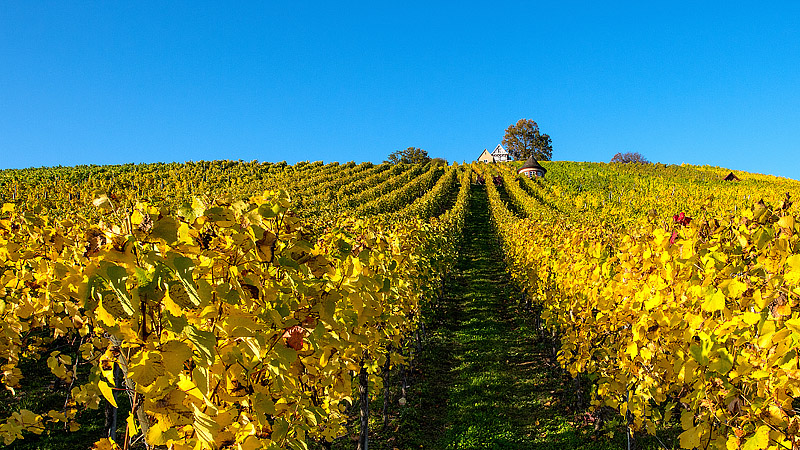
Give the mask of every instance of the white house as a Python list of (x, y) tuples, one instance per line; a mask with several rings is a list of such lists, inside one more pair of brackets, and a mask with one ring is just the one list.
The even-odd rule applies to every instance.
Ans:
[(500, 143), (495, 148), (491, 153), (494, 158), (494, 162), (500, 162), (511, 161), (512, 159), (510, 155), (504, 148)]
[(486, 149), (482, 152), (478, 159), (478, 161), (487, 163), (492, 162), (500, 162), (511, 161), (512, 159), (509, 153), (505, 150), (501, 144), (498, 144), (495, 148), (491, 153)]

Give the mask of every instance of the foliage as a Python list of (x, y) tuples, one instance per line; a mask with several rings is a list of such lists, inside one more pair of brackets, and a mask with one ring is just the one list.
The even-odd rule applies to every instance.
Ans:
[(373, 183), (369, 185), (362, 185), (362, 190), (354, 192), (349, 196), (345, 198), (340, 198), (341, 202), (351, 208), (358, 209), (369, 203), (377, 201), (382, 201), (383, 197), (390, 194), (396, 190), (408, 185), (413, 180), (422, 174), (429, 172), (432, 168), (430, 164), (420, 165), (397, 164), (392, 167), (392, 173), (397, 175), (388, 177), (379, 183)]
[(552, 143), (549, 135), (540, 133), (538, 125), (535, 121), (528, 119), (520, 119), (517, 123), (509, 126), (505, 131), (502, 144), (515, 160), (523, 160), (533, 155), (536, 160), (543, 161), (548, 161), (552, 159)]
[[(610, 217), (588, 213), (584, 202), (578, 214), (567, 204), (559, 211), (546, 204), (557, 186), (548, 186), (549, 181), (533, 180), (530, 194), (511, 182), (505, 188), (525, 217), (517, 217), (507, 208), (492, 185), (487, 185), (493, 217), (502, 238), (511, 275), (544, 309), (543, 315), (549, 327), (561, 333), (560, 363), (574, 375), (585, 374), (595, 380), (592, 403), (596, 408), (611, 407), (628, 419), (629, 430), (652, 433), (677, 416), (683, 429), (677, 444), (684, 448), (792, 448), (799, 437), (793, 402), (800, 394), (800, 373), (796, 369), (800, 291), (800, 229), (796, 210), (786, 195), (773, 208), (761, 202), (741, 210), (713, 213), (712, 200), (688, 198), (703, 205), (695, 215), (679, 210), (664, 217), (653, 209), (619, 222), (613, 218), (633, 212), (627, 202), (611, 203), (621, 213)], [(670, 197), (666, 188), (642, 200), (655, 206)], [(694, 186), (676, 178), (672, 182), (692, 193)], [(724, 192), (717, 181), (715, 191)]]
[[(93, 408), (112, 403), (135, 411), (124, 424), (130, 435), (179, 448), (299, 448), (341, 436), (353, 396), (353, 376), (365, 367), (372, 387), (379, 391), (389, 366), (406, 362), (398, 353), (416, 331), (423, 307), (443, 293), (442, 277), (452, 272), (461, 243), (472, 179), (503, 175), (507, 206), (493, 183), (487, 185), (490, 214), (512, 278), (542, 309), (549, 328), (561, 336), (559, 361), (570, 373), (594, 379), (592, 398), (596, 408), (614, 408), (630, 429), (654, 433), (676, 416), (684, 429), (677, 444), (687, 447), (793, 448), (800, 435), (793, 403), (800, 395), (797, 355), (800, 350), (800, 216), (786, 192), (798, 192), (799, 182), (755, 174), (736, 184), (720, 181), (729, 170), (711, 167), (550, 162), (547, 180), (515, 177), (514, 164), (458, 166), (302, 162), (295, 165), (232, 161), (194, 163), (29, 169), (0, 172), (0, 382), (14, 397), (27, 390), (28, 369), (68, 386), (58, 403), (11, 403), (0, 410), (0, 435), (6, 443), (59, 429), (76, 430)], [(115, 365), (124, 373), (121, 383), (112, 374)]]
[(420, 148), (414, 147), (409, 147), (405, 149), (396, 151), (390, 154), (386, 162), (393, 164), (403, 163), (408, 164), (423, 164), (429, 162), (431, 159), (426, 151)]
[(399, 216), (411, 215), (426, 219), (437, 216), (445, 211), (445, 206), (451, 192), (455, 189), (457, 180), (458, 166), (454, 165), (449, 168), (437, 181), (433, 187), (397, 212)]
[[(427, 171), (412, 179), (388, 193), (379, 197), (372, 201), (359, 205), (355, 211), (358, 214), (370, 215), (401, 210), (403, 205), (409, 205), (414, 199), (418, 199), (433, 187), (435, 183), (442, 174), (443, 170), (433, 164), (429, 164)], [(441, 197), (439, 193), (436, 198)]]
[(638, 152), (629, 152), (623, 153), (617, 152), (612, 158), (610, 162), (615, 163), (642, 163), (646, 164), (650, 162)]
[[(349, 164), (278, 166), (275, 174), (308, 196), (300, 204), (284, 191), (271, 191), (240, 199), (223, 195), (213, 200), (198, 197), (174, 210), (144, 202), (121, 206), (134, 197), (128, 177), (139, 176), (135, 168), (115, 174), (115, 184), (127, 184), (115, 194), (97, 194), (84, 214), (36, 206), (35, 195), (4, 204), (0, 218), (0, 259), (3, 283), (0, 331), (0, 382), (9, 390), (18, 389), (25, 374), (19, 362), (65, 338), (74, 344), (51, 351), (40, 362), (51, 375), (72, 386), (65, 408), (39, 411), (34, 404), (0, 417), (0, 435), (7, 444), (35, 433), (46, 433), (62, 424), (72, 430), (80, 427), (81, 411), (128, 399), (134, 413), (128, 418), (128, 438), (140, 434), (151, 444), (183, 448), (306, 448), (309, 442), (331, 440), (341, 435), (353, 392), (352, 377), (365, 367), (372, 387), (380, 390), (384, 368), (405, 362), (398, 352), (418, 325), (420, 301), (441, 289), (438, 280), (452, 263), (464, 210), (461, 198), (445, 218), (433, 225), (412, 217), (354, 219), (351, 210), (326, 218), (324, 227), (311, 228), (291, 207), (319, 205), (318, 196), (344, 188), (339, 179), (354, 185), (364, 179), (387, 174), (388, 189), (374, 192), (387, 209), (401, 209), (437, 181), (443, 171), (433, 166), (398, 166), (401, 170)], [(121, 385), (111, 373), (115, 365), (124, 373)], [(111, 442), (98, 440), (98, 447), (114, 447)], [(49, 214), (57, 210), (65, 218), (55, 219)], [(452, 191), (437, 189), (442, 197)]]

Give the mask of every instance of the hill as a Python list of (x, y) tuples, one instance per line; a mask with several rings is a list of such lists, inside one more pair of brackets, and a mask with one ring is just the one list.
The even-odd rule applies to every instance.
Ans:
[[(792, 446), (798, 435), (793, 401), (800, 393), (797, 346), (800, 341), (800, 247), (796, 181), (736, 171), (737, 181), (725, 181), (730, 170), (714, 167), (558, 162), (543, 162), (547, 178), (517, 177), (517, 163), (440, 166), (305, 162), (294, 165), (237, 161), (44, 168), (0, 171), (0, 258), (4, 291), (0, 313), (0, 381), (8, 390), (0, 411), (0, 434), (8, 445), (38, 445), (35, 434), (46, 432), (51, 447), (61, 442), (114, 447), (103, 435), (124, 443), (137, 435), (151, 444), (208, 448), (301, 448), (344, 444), (347, 433), (384, 438), (370, 423), (370, 399), (406, 399), (400, 373), (432, 371), (457, 381), (434, 388), (448, 401), (447, 420), (436, 422), (447, 445), (478, 446), (482, 440), (464, 437), (502, 433), (504, 445), (579, 445), (578, 433), (566, 440), (533, 432), (534, 424), (516, 420), (508, 426), (468, 407), (482, 401), (479, 393), (456, 389), (458, 383), (473, 383), (497, 373), (534, 373), (503, 364), (526, 363), (526, 346), (552, 346), (554, 362), (569, 373), (586, 414), (604, 418), (606, 429), (638, 438), (680, 428), (675, 442), (685, 448)], [(440, 348), (427, 361), (421, 349), (444, 342), (470, 349), (481, 345), (481, 336), (519, 349), (515, 353), (491, 352), (491, 370), (457, 371), (458, 350)], [(499, 390), (503, 413), (514, 417), (514, 392)], [(392, 421), (426, 408), (412, 400)], [(124, 421), (98, 423), (97, 407)], [(502, 337), (531, 329), (530, 340)], [(522, 410), (544, 420), (534, 406), (532, 402)], [(546, 388), (526, 385), (521, 392), (540, 393)], [(427, 339), (426, 325), (440, 337)]]

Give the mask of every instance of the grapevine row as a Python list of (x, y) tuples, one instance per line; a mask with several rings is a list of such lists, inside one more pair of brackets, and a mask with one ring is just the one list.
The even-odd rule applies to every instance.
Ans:
[[(773, 207), (759, 204), (733, 215), (714, 215), (693, 219), (678, 214), (667, 223), (652, 215), (633, 220), (622, 230), (595, 218), (560, 214), (533, 197), (527, 197), (513, 186), (514, 178), (505, 180), (506, 192), (521, 203), (527, 217), (518, 218), (505, 207), (494, 185), (487, 184), (493, 221), (502, 239), (510, 271), (517, 282), (541, 305), (546, 323), (561, 333), (559, 360), (573, 375), (588, 374), (595, 382), (592, 405), (615, 408), (622, 417), (628, 417), (630, 430), (644, 430), (652, 434), (676, 414), (684, 430), (679, 439), (682, 448), (793, 448), (798, 445), (798, 418), (791, 403), (800, 393), (798, 346), (800, 339), (800, 315), (795, 308), (800, 300), (800, 227), (788, 197)], [(659, 196), (655, 195), (650, 203), (657, 204)]]
[[(210, 202), (198, 198), (175, 214), (166, 208), (138, 202), (132, 209), (121, 208), (116, 199), (103, 195), (93, 202), (102, 212), (102, 220), (73, 214), (68, 221), (34, 215), (12, 204), (5, 204), (0, 219), (0, 240), (3, 288), (0, 351), (3, 385), (13, 390), (23, 376), (18, 364), (28, 352), (67, 337), (72, 344), (50, 354), (47, 363), (53, 374), (74, 386), (64, 411), (19, 411), (0, 423), (0, 434), (7, 444), (23, 436), (24, 431), (39, 433), (58, 422), (77, 428), (76, 417), (81, 408), (96, 408), (102, 398), (115, 405), (123, 391), (129, 397), (137, 418), (129, 421), (129, 434), (143, 433), (149, 445), (167, 444), (175, 448), (251, 448), (275, 446), (305, 449), (309, 440), (329, 440), (342, 435), (347, 405), (352, 402), (352, 374), (366, 370), (373, 386), (381, 386), (381, 368), (416, 325), (420, 301), (438, 286), (435, 281), (443, 263), (438, 251), (443, 239), (421, 221), (388, 222), (378, 218), (359, 220), (341, 218), (320, 236), (310, 236), (301, 220), (287, 212), (291, 204), (289, 195), (268, 193), (241, 200)], [(451, 226), (463, 220), (465, 200), (462, 194), (448, 217), (450, 234), (459, 231)], [(306, 175), (331, 177), (335, 168), (316, 165)], [(91, 366), (88, 377), (77, 374), (78, 364)], [(113, 374), (115, 366), (124, 372), (122, 386)], [(392, 363), (403, 361), (395, 352)]]

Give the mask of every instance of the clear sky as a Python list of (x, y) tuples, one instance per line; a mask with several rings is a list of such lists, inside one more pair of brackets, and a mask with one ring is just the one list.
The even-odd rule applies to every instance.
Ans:
[(415, 145), (450, 161), (471, 161), (500, 142), (506, 127), (522, 118), (533, 119), (552, 138), (555, 160), (608, 161), (616, 152), (637, 151), (653, 162), (715, 165), (800, 179), (800, 2), (535, 2), (218, 2), (43, 2), (23, 0), (0, 3), (0, 168), (63, 165), (226, 159), (296, 162), (302, 160), (381, 162), (390, 152)]

